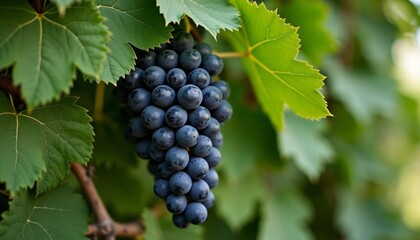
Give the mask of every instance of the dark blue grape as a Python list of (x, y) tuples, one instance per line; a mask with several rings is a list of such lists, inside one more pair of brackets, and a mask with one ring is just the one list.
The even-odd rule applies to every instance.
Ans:
[(197, 144), (195, 145), (191, 148), (191, 152), (196, 156), (201, 157), (205, 157), (209, 155), (213, 146), (212, 147), (212, 142), (208, 137), (204, 135), (200, 135), (198, 138)]
[(148, 170), (152, 175), (156, 175), (159, 163), (154, 161), (148, 161)]
[(219, 121), (216, 120), (218, 119), (212, 118), (211, 117), (209, 125), (205, 128), (201, 130), (201, 133), (211, 138), (217, 134), (221, 131), (221, 127)]
[(225, 99), (225, 100), (230, 96), (231, 90), (229, 85), (226, 81), (220, 80), (213, 82), (211, 85), (216, 87), (220, 89), (222, 91), (223, 95), (223, 99)]
[(196, 43), (193, 48), (197, 50), (202, 56), (204, 55), (211, 54), (212, 52), (211, 46), (209, 44), (202, 42), (200, 43)]
[(192, 180), (190, 176), (185, 172), (181, 171), (174, 173), (170, 178), (169, 182), (170, 188), (172, 192), (173, 193), (177, 195), (183, 195), (189, 192), (192, 186)]
[(157, 170), (157, 174), (154, 175), (157, 175), (159, 177), (166, 178), (170, 178), (171, 176), (175, 171), (175, 170), (170, 169), (165, 162), (162, 162), (158, 165)]
[(209, 136), (210, 140), (211, 139), (213, 147), (220, 148), (222, 146), (223, 142), (223, 136), (221, 132), (218, 132), (217, 134)]
[(152, 93), (152, 97), (151, 97), (154, 104), (160, 107), (165, 108), (169, 107), (170, 106), (174, 103), (176, 98), (176, 94), (174, 90), (170, 87), (167, 85), (160, 85), (155, 88)]
[(192, 111), (188, 114), (188, 123), (192, 126), (199, 130), (206, 128), (210, 123), (211, 117), (210, 111), (206, 108), (202, 106), (198, 106), (197, 108)]
[(216, 187), (219, 181), (219, 177), (215, 169), (211, 168), (210, 168), (208, 173), (206, 175), (203, 180), (206, 181), (209, 186), (210, 189)]
[(169, 211), (176, 214), (183, 212), (186, 208), (188, 203), (187, 199), (185, 195), (180, 195), (170, 194), (166, 199), (166, 206)]
[(184, 50), (180, 56), (180, 65), (185, 71), (189, 71), (195, 69), (200, 66), (201, 62), (201, 56), (199, 52), (195, 49), (191, 48), (192, 49), (188, 49)]
[(192, 183), (192, 185), (191, 189), (188, 194), (189, 194), (189, 196), (192, 201), (201, 202), (207, 199), (209, 191), (210, 191), (209, 185), (205, 181), (201, 180), (197, 180)]
[(219, 107), (220, 104), (223, 99), (223, 95), (222, 91), (218, 88), (214, 86), (208, 86), (203, 89), (202, 88), (203, 100), (201, 104), (201, 105), (211, 110), (216, 108)]
[(171, 41), (172, 45), (172, 47), (175, 51), (180, 53), (187, 49), (192, 48), (194, 45), (194, 40), (191, 34), (187, 32), (181, 31), (174, 33), (174, 37)]
[(124, 80), (124, 87), (127, 89), (132, 90), (136, 88), (143, 87), (143, 70), (140, 68), (135, 68), (135, 70), (132, 70), (128, 76), (127, 74)]
[(222, 60), (217, 56), (212, 54), (210, 54), (202, 56), (202, 62), (201, 67), (205, 69), (211, 76), (220, 74), (223, 70), (224, 64)]
[(190, 84), (193, 84), (202, 89), (206, 87), (210, 84), (211, 78), (209, 74), (205, 69), (201, 68), (196, 68), (188, 74), (187, 82)]
[(143, 139), (138, 142), (136, 146), (136, 151), (138, 156), (143, 159), (150, 159), (149, 148), (152, 143), (149, 139)]
[(176, 170), (178, 171), (183, 169), (188, 165), (189, 161), (189, 154), (187, 150), (183, 148), (175, 146), (168, 150), (165, 156), (165, 161), (167, 165), (170, 169)]
[(232, 117), (233, 111), (232, 107), (228, 101), (224, 100), (222, 100), (219, 107), (213, 110), (212, 109), (211, 115), (221, 123), (226, 121), (230, 119)]
[(136, 61), (138, 67), (142, 68), (144, 70), (151, 66), (152, 66), (156, 65), (157, 61), (157, 56), (155, 52), (153, 51), (148, 51), (140, 50), (138, 54), (138, 57)]
[(216, 167), (220, 162), (221, 160), (221, 154), (219, 150), (217, 148), (213, 147), (210, 152), (210, 153), (205, 159), (207, 162), (209, 167), (212, 168)]
[(130, 92), (130, 93), (127, 100), (128, 105), (131, 110), (135, 112), (140, 112), (144, 109), (151, 104), (151, 93), (147, 90), (143, 88), (137, 88)]
[(209, 166), (207, 161), (203, 158), (199, 157), (195, 157), (191, 158), (187, 166), (187, 172), (191, 177), (192, 179), (199, 180), (203, 178), (207, 174), (209, 170)]
[(150, 130), (145, 127), (140, 117), (134, 117), (130, 119), (128, 123), (129, 132), (133, 137), (137, 138), (141, 138), (145, 137), (150, 134)]
[(201, 203), (208, 209), (210, 209), (215, 203), (215, 197), (213, 193), (211, 192), (213, 191), (209, 191), (207, 198)]
[(162, 126), (164, 122), (164, 118), (165, 112), (161, 109), (155, 106), (152, 105), (147, 107), (142, 111), (141, 118), (145, 126), (146, 127), (150, 129), (156, 129)]
[(166, 50), (161, 51), (158, 56), (157, 59), (158, 64), (162, 69), (167, 70), (171, 69), (177, 66), (178, 64), (178, 55), (175, 51), (168, 49), (164, 49)]
[(158, 149), (164, 150), (168, 149), (174, 145), (175, 141), (175, 133), (171, 128), (167, 127), (162, 127), (156, 130), (155, 130), (152, 136), (152, 141)]
[(178, 144), (184, 147), (191, 147), (195, 145), (197, 143), (199, 135), (198, 130), (193, 127), (189, 125), (184, 125), (176, 131), (176, 140)]
[(154, 188), (153, 189), (156, 196), (163, 199), (167, 198), (170, 193), (169, 182), (167, 179), (165, 179), (159, 178), (161, 179), (157, 179), (154, 184)]
[(173, 214), (172, 219), (173, 222), (176, 227), (181, 228), (187, 228), (189, 226), (189, 222), (188, 221), (185, 217), (184, 214)]
[(185, 84), (187, 80), (187, 76), (183, 70), (179, 68), (173, 68), (167, 72), (166, 77), (166, 83), (171, 87), (175, 89), (177, 89), (185, 85)]
[(185, 217), (187, 220), (188, 221), (193, 224), (200, 224), (204, 222), (207, 218), (208, 212), (206, 208), (202, 203), (194, 202), (190, 202), (187, 206), (185, 210)]
[(180, 88), (178, 92), (177, 98), (180, 105), (186, 109), (189, 110), (195, 109), (197, 107), (201, 104), (203, 96), (201, 90), (196, 86), (191, 84), (187, 84)]
[(151, 159), (157, 162), (161, 162), (165, 160), (166, 151), (164, 150), (159, 149), (156, 145), (157, 144), (152, 143), (150, 147), (149, 148), (149, 154)]
[(165, 121), (168, 126), (172, 128), (178, 128), (184, 126), (187, 121), (188, 117), (188, 114), (186, 110), (180, 106), (178, 105), (174, 105), (167, 110), (165, 114)]
[(143, 81), (145, 85), (151, 89), (153, 89), (158, 86), (164, 84), (166, 75), (165, 71), (161, 68), (157, 66), (150, 66), (152, 67), (148, 67), (144, 72), (143, 77)]

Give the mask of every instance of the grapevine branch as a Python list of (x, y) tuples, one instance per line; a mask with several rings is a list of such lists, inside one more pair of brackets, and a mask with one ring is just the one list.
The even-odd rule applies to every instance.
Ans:
[(88, 226), (88, 230), (86, 235), (94, 237), (101, 237), (106, 240), (114, 240), (116, 236), (123, 237), (129, 237), (138, 236), (144, 233), (144, 229), (143, 225), (140, 220), (127, 223), (119, 223), (114, 221), (109, 214), (104, 204), (97, 191), (92, 179), (93, 169), (86, 170), (83, 166), (77, 163), (72, 163), (71, 168), (74, 174), (78, 180), (93, 211), (95, 215), (96, 219), (96, 223)]
[(16, 87), (12, 84), (12, 80), (11, 78), (4, 75), (0, 75), (0, 89), (4, 89), (7, 92), (13, 95), (14, 96), (19, 98), (20, 96), (20, 91), (18, 87)]

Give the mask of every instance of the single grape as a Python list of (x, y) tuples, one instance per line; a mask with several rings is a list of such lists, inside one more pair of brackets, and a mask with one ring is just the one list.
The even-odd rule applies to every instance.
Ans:
[(164, 122), (164, 118), (165, 112), (161, 109), (155, 106), (151, 105), (151, 106), (146, 107), (143, 111), (141, 115), (141, 119), (146, 127), (150, 129), (156, 129), (162, 126)]
[(198, 106), (197, 108), (192, 111), (188, 114), (188, 123), (192, 126), (199, 130), (206, 128), (210, 123), (211, 117), (210, 111), (206, 108), (202, 106)]
[(201, 132), (202, 134), (207, 136), (207, 137), (211, 138), (217, 134), (221, 131), (221, 126), (218, 120), (214, 118), (211, 118), (210, 121), (209, 125), (205, 128), (201, 130)]
[(209, 186), (206, 181), (201, 180), (197, 180), (197, 181), (192, 182), (192, 186), (191, 189), (188, 194), (189, 194), (189, 196), (192, 201), (201, 202), (206, 200), (208, 196), (208, 194), (210, 190)]
[(222, 123), (228, 120), (232, 117), (233, 111), (232, 107), (228, 101), (224, 100), (222, 100), (219, 107), (213, 110), (212, 109), (211, 115), (215, 118), (221, 123)]
[(185, 217), (184, 214), (180, 213), (182, 214), (173, 214), (172, 219), (173, 222), (176, 227), (181, 228), (185, 228), (189, 226), (189, 222), (188, 221)]
[(217, 148), (213, 147), (211, 150), (209, 155), (205, 157), (205, 159), (207, 162), (209, 167), (212, 168), (216, 167), (220, 162), (222, 157), (220, 152)]
[(208, 214), (206, 207), (201, 203), (197, 202), (189, 202), (185, 210), (185, 217), (187, 220), (188, 221), (193, 224), (199, 224), (203, 223), (206, 219)]
[(144, 70), (151, 66), (157, 65), (156, 64), (157, 60), (157, 56), (155, 52), (153, 51), (148, 51), (140, 50), (137, 55), (138, 57), (136, 61), (138, 67), (142, 68)]
[(178, 92), (177, 98), (180, 105), (186, 109), (189, 110), (195, 109), (197, 107), (201, 104), (203, 96), (201, 90), (196, 86), (191, 84), (187, 84), (180, 88)]
[(209, 74), (205, 69), (201, 68), (196, 68), (188, 74), (187, 81), (187, 83), (195, 85), (201, 89), (205, 88), (206, 87), (210, 84), (211, 78)]
[(158, 149), (164, 150), (168, 149), (174, 145), (175, 141), (175, 133), (171, 128), (167, 127), (162, 127), (156, 130), (155, 130), (152, 136), (152, 141)]
[(188, 114), (186, 110), (180, 106), (178, 105), (174, 105), (167, 110), (165, 114), (165, 121), (168, 126), (172, 128), (178, 128), (184, 126), (187, 121), (188, 117)]
[(166, 199), (166, 206), (169, 211), (176, 214), (183, 212), (186, 208), (188, 203), (187, 199), (185, 195), (180, 195), (170, 194)]
[(203, 158), (199, 157), (194, 157), (192, 158), (191, 158), (187, 166), (186, 170), (189, 175), (190, 175), (192, 179), (199, 180), (203, 178), (208, 173), (209, 169), (209, 165), (207, 161)]
[(194, 146), (197, 142), (198, 141), (199, 133), (196, 128), (193, 127), (189, 125), (184, 125), (176, 131), (176, 140), (178, 144), (184, 147), (190, 147)]
[(143, 81), (145, 85), (151, 89), (153, 89), (158, 86), (164, 84), (165, 79), (166, 75), (165, 71), (161, 68), (157, 66), (150, 66), (152, 67), (148, 67), (144, 72), (143, 77)]
[(183, 169), (188, 165), (189, 161), (189, 155), (187, 150), (181, 147), (175, 146), (168, 150), (165, 156), (165, 161), (167, 165), (170, 169), (176, 170), (178, 171)]
[(150, 158), (149, 152), (149, 148), (152, 143), (149, 139), (145, 139), (141, 140), (137, 143), (136, 148), (137, 155), (141, 158), (146, 160)]
[(178, 55), (175, 51), (168, 49), (164, 49), (166, 50), (161, 51), (158, 56), (157, 59), (158, 64), (162, 69), (167, 70), (171, 69), (177, 66), (178, 64)]
[(130, 93), (127, 100), (128, 105), (131, 110), (135, 112), (140, 112), (144, 109), (151, 104), (151, 96), (150, 92), (143, 88), (137, 88), (130, 92)]
[(204, 55), (211, 54), (212, 52), (212, 50), (209, 44), (202, 42), (200, 43), (196, 43), (193, 48), (197, 50), (202, 56)]
[(192, 48), (184, 50), (180, 56), (180, 65), (185, 71), (189, 71), (195, 69), (200, 66), (201, 62), (201, 54), (195, 49)]
[(174, 89), (178, 89), (185, 85), (185, 84), (187, 80), (187, 76), (183, 70), (179, 68), (172, 68), (172, 69), (168, 71), (165, 78), (168, 85)]
[(230, 96), (231, 90), (229, 85), (226, 81), (220, 80), (216, 81), (214, 81), (211, 85), (216, 87), (218, 88), (222, 91), (223, 95), (223, 99), (225, 100)]
[(202, 56), (202, 62), (201, 67), (205, 69), (211, 76), (220, 74), (222, 72), (224, 65), (223, 61), (217, 56), (212, 54), (209, 54)]
[(193, 37), (190, 33), (182, 31), (180, 31), (174, 33), (174, 37), (171, 41), (172, 45), (172, 47), (175, 51), (180, 53), (187, 49), (192, 48), (194, 45), (194, 41)]
[(212, 142), (208, 137), (204, 135), (200, 135), (198, 138), (197, 144), (195, 145), (191, 148), (191, 152), (196, 156), (201, 157), (205, 157), (209, 155), (213, 146), (212, 147)]
[(222, 91), (218, 88), (214, 86), (208, 86), (203, 89), (202, 88), (203, 100), (201, 104), (201, 105), (211, 110), (219, 107), (221, 102), (223, 99), (223, 95)]
[(211, 140), (213, 147), (220, 148), (222, 146), (223, 142), (223, 134), (220, 132), (217, 133), (217, 134), (209, 136), (209, 137)]
[(132, 90), (136, 88), (143, 87), (143, 71), (141, 68), (137, 68), (136, 66), (135, 70), (133, 70), (127, 75), (126, 76), (124, 80), (124, 87), (129, 90)]
[(174, 90), (170, 87), (167, 85), (160, 85), (155, 88), (152, 93), (151, 98), (154, 104), (162, 108), (166, 108), (174, 104), (176, 98), (176, 94)]
[(142, 138), (147, 136), (150, 134), (150, 130), (145, 127), (140, 117), (134, 117), (130, 119), (128, 123), (129, 132), (131, 135), (132, 136), (136, 138)]
[(210, 209), (215, 203), (215, 197), (213, 193), (211, 192), (213, 191), (209, 191), (208, 194), (207, 198), (201, 203), (208, 209)]
[(159, 178), (161, 179), (157, 179), (154, 184), (154, 188), (153, 189), (156, 196), (163, 199), (167, 198), (170, 193), (169, 182), (167, 179)]
[(206, 175), (203, 180), (207, 182), (208, 184), (210, 189), (216, 187), (219, 181), (219, 177), (215, 169), (211, 168), (210, 168), (208, 173)]
[(167, 166), (166, 162), (162, 162), (158, 165), (157, 170), (155, 175), (162, 178), (170, 178), (171, 176), (171, 175), (176, 171), (171, 169)]
[(148, 170), (152, 175), (156, 175), (157, 173), (157, 171), (159, 163), (155, 161), (148, 161), (148, 165), (147, 166)]
[(170, 188), (172, 192), (173, 193), (177, 195), (183, 195), (189, 192), (192, 186), (192, 180), (190, 176), (185, 172), (181, 171), (174, 173), (170, 178), (169, 182)]
[(157, 144), (152, 143), (149, 148), (149, 154), (151, 159), (157, 162), (161, 162), (165, 160), (166, 151), (164, 150), (159, 149), (156, 145)]

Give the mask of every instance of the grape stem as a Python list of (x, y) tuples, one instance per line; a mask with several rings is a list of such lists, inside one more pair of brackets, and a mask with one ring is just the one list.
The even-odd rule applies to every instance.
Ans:
[(215, 56), (216, 55), (221, 58), (240, 58), (247, 57), (247, 54), (242, 52), (220, 52), (214, 51), (212, 52)]
[(103, 119), (103, 109), (104, 105), (105, 89), (105, 85), (103, 82), (99, 82), (101, 83), (97, 84), (95, 94), (95, 103), (93, 113), (93, 120), (97, 122), (101, 122)]
[(185, 30), (187, 32), (193, 35), (194, 39), (198, 42), (201, 42), (202, 40), (202, 38), (200, 34), (197, 30), (197, 29), (191, 22), (188, 16), (184, 16)]
[(114, 221), (109, 214), (102, 200), (97, 191), (92, 179), (93, 175), (93, 168), (91, 167), (87, 169), (81, 165), (77, 163), (72, 163), (71, 168), (82, 188), (96, 218), (96, 223), (89, 225), (86, 235), (93, 238), (100, 237), (106, 240), (115, 240), (116, 237), (132, 237), (142, 235), (144, 232), (144, 228), (142, 223), (140, 220), (127, 223), (119, 223)]

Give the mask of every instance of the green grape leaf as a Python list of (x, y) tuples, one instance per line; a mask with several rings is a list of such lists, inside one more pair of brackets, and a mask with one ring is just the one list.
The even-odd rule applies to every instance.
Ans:
[(393, 218), (391, 214), (387, 212), (386, 207), (382, 204), (381, 200), (373, 199), (364, 199), (356, 193), (344, 188), (342, 188), (339, 194), (338, 204), (336, 218), (336, 223), (345, 234), (347, 239), (352, 240), (357, 240), (362, 239), (366, 240), (387, 239), (409, 239), (404, 236), (407, 230), (402, 223)]
[(352, 71), (347, 71), (335, 61), (328, 61), (326, 65), (326, 69), (331, 79), (331, 93), (343, 102), (346, 107), (354, 116), (359, 123), (370, 123), (376, 114), (381, 114), (382, 116), (393, 117), (397, 110), (397, 89), (395, 81), (394, 81), (387, 76), (376, 75), (364, 70), (360, 70), (356, 69)]
[(100, 79), (105, 82), (111, 82), (115, 84), (119, 77), (129, 73), (130, 69), (134, 69), (136, 55), (130, 44), (138, 48), (143, 49), (153, 48), (166, 41), (171, 37), (172, 26), (164, 26), (164, 17), (160, 15), (154, 0), (149, 0), (136, 1), (128, 0), (123, 1), (117, 0), (97, 0), (96, 2), (100, 14), (106, 18), (104, 23), (112, 33), (111, 39), (107, 42), (107, 46), (110, 50), (104, 63), (104, 67)]
[(167, 213), (163, 216), (159, 218), (156, 217), (151, 210), (146, 209), (143, 213), (144, 225), (147, 230), (144, 236), (144, 240), (177, 240), (181, 239), (196, 240), (203, 240), (203, 227), (199, 226), (190, 225), (188, 228), (181, 231), (176, 227), (174, 225), (172, 221), (172, 214)]
[(16, 85), (21, 85), (22, 96), (30, 108), (39, 105), (59, 97), (62, 92), (68, 93), (77, 68), (86, 75), (98, 78), (107, 52), (105, 44), (108, 38), (108, 33), (105, 27), (101, 23), (102, 19), (91, 1), (86, 1), (79, 4), (74, 4), (68, 8), (64, 17), (59, 15), (57, 9), (53, 6), (43, 14), (37, 14), (27, 1), (21, 1), (6, 0), (0, 6), (0, 53), (0, 69), (13, 65), (13, 80)]
[(311, 213), (310, 205), (300, 193), (289, 190), (282, 190), (281, 193), (274, 195), (264, 195), (263, 200), (263, 205), (261, 211), (261, 217), (259, 229), (258, 240), (287, 240), (291, 239), (308, 240), (313, 239), (308, 228), (306, 228), (307, 221), (310, 219)]
[(61, 16), (64, 16), (65, 14), (65, 10), (73, 4), (75, 3), (79, 3), (83, 0), (51, 0), (51, 2), (55, 3)]
[(327, 28), (326, 24), (329, 12), (329, 7), (325, 2), (318, 0), (294, 0), (289, 2), (285, 7), (280, 10), (281, 15), (292, 24), (299, 27), (299, 36), (301, 39), (301, 50), (314, 64), (319, 65), (325, 55), (325, 54), (333, 52), (336, 48), (336, 43), (330, 32)]
[(298, 117), (290, 112), (286, 112), (285, 117), (285, 130), (278, 133), (279, 141), (279, 148), (282, 155), (286, 157), (291, 157), (295, 161), (297, 166), (301, 170), (311, 179), (317, 179), (319, 176), (325, 164), (331, 161), (334, 152), (331, 145), (322, 135), (327, 125), (323, 121), (317, 122), (309, 121)]
[(10, 210), (2, 214), (3, 219), (0, 223), (0, 239), (8, 239), (31, 240), (35, 239), (68, 240), (87, 240), (85, 235), (89, 216), (88, 208), (82, 196), (79, 194), (72, 193), (70, 188), (66, 186), (61, 186), (37, 197), (25, 190), (18, 193), (10, 203)]
[[(259, 172), (254, 171), (250, 171), (234, 181), (227, 181), (221, 178), (220, 184), (213, 190), (217, 200), (217, 204), (215, 206), (219, 214), (232, 228), (237, 229), (250, 221), (255, 216), (258, 202), (261, 195), (263, 195), (262, 190), (262, 185)], [(238, 201), (238, 196), (240, 196), (240, 201)]]
[(297, 29), (285, 23), (284, 19), (279, 18), (276, 11), (271, 11), (267, 10), (264, 4), (249, 3), (248, 1), (233, 0), (234, 4), (240, 11), (242, 20), (242, 27), (239, 32), (227, 33), (228, 38), (232, 44), (236, 51), (244, 53), (245, 57), (243, 61), (244, 68), (248, 73), (251, 78), (254, 89), (258, 99), (262, 106), (264, 111), (269, 117), (274, 126), (280, 131), (283, 127), (283, 115), (284, 105), (286, 104), (296, 113), (300, 116), (311, 119), (317, 119), (331, 115), (326, 106), (327, 105), (322, 95), (318, 90), (323, 86), (323, 79), (326, 78), (306, 62), (295, 59), (297, 55), (299, 46), (299, 39), (297, 33)]
[(197, 25), (202, 26), (215, 38), (221, 29), (232, 30), (238, 29), (239, 25), (238, 11), (234, 8), (228, 5), (227, 0), (214, 0), (210, 1), (206, 0), (185, 0), (181, 1), (163, 0), (156, 0), (157, 4), (159, 7), (160, 11), (164, 16), (167, 24), (173, 22), (178, 24), (184, 15), (184, 14), (190, 17)]
[(37, 190), (38, 193), (43, 192), (58, 184), (58, 183), (68, 171), (68, 162), (73, 161), (84, 164), (89, 160), (93, 149), (92, 145), (94, 133), (90, 124), (91, 119), (86, 113), (87, 111), (82, 107), (75, 105), (76, 98), (72, 97), (66, 97), (61, 102), (48, 106), (33, 109), (31, 113), (24, 111), (19, 113), (15, 113), (4, 95), (0, 93), (0, 105), (3, 106), (0, 110), (0, 132), (2, 133), (0, 137), (0, 181), (6, 183), (6, 187), (13, 193), (21, 188), (33, 186), (34, 182), (38, 179)]

